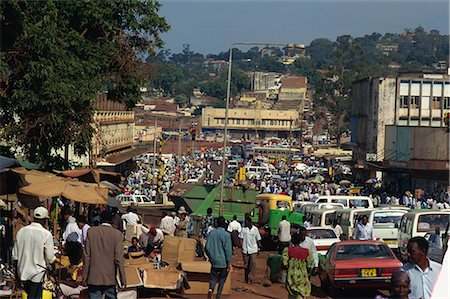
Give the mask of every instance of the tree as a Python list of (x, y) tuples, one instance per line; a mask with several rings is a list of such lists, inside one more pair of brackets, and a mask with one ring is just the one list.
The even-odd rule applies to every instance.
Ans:
[(26, 1), (12, 0), (0, 2), (0, 13), (2, 32), (2, 39), (0, 51), (1, 89), (0, 113), (1, 125), (5, 128), (6, 136), (22, 149), (31, 161), (39, 162), (50, 168), (56, 159), (54, 151), (73, 143), (77, 154), (85, 154), (89, 149), (93, 133), (92, 123), (94, 95), (108, 86), (108, 98), (125, 103), (131, 108), (139, 98), (139, 86), (150, 70), (140, 59), (144, 53), (154, 54), (154, 49), (164, 45), (159, 35), (170, 28), (165, 19), (157, 15), (160, 4), (152, 0), (134, 1), (93, 2), (87, 1)]

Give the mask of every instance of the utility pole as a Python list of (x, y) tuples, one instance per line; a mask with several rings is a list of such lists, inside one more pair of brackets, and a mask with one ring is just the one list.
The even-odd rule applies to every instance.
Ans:
[(153, 155), (153, 169), (156, 169), (156, 156), (157, 140), (157, 118), (155, 118), (154, 133)]
[(180, 159), (181, 155), (181, 126), (182, 118), (180, 118), (179, 121), (179, 125), (178, 140), (178, 159)]

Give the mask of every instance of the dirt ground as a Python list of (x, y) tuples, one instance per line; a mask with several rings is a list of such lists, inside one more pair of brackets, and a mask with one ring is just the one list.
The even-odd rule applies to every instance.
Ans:
[[(242, 253), (238, 251), (233, 258), (233, 269), (231, 279), (231, 295), (227, 296), (223, 295), (222, 298), (239, 299), (248, 299), (253, 298), (257, 299), (270, 298), (276, 299), (287, 298), (288, 294), (283, 283), (273, 283), (270, 287), (265, 287), (261, 284), (246, 284), (244, 280), (244, 274)], [(373, 299), (378, 294), (387, 295), (387, 292), (374, 289), (363, 289), (361, 290), (345, 290), (340, 293), (337, 298)], [(141, 209), (137, 212), (143, 216), (143, 222), (150, 226), (158, 226), (161, 218), (161, 213), (165, 210), (169, 210), (164, 208), (147, 208)], [(275, 252), (266, 251), (262, 251), (257, 258), (256, 281), (264, 281), (268, 278), (267, 259), (268, 255)], [(206, 298), (206, 295), (182, 295), (173, 293), (163, 294), (165, 293), (153, 294), (139, 292), (139, 298), (176, 298), (195, 299)], [(311, 278), (312, 286), (312, 294), (309, 298), (313, 299), (320, 298), (330, 298), (320, 287), (320, 281), (317, 275)]]

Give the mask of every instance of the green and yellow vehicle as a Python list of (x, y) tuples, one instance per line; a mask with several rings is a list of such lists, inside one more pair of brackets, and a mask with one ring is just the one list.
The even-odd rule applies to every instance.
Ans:
[(258, 208), (258, 223), (260, 227), (265, 227), (267, 232), (272, 236), (278, 236), (278, 224), (282, 219), (283, 215), (286, 215), (286, 220), (290, 222), (292, 225), (296, 224), (300, 226), (303, 224), (303, 214), (293, 211), (292, 199), (289, 195), (273, 194), (261, 194), (256, 196), (256, 204)]

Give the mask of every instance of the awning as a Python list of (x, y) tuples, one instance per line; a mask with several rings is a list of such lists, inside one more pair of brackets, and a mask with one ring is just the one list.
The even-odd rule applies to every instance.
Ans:
[(95, 183), (99, 183), (104, 180), (113, 182), (118, 183), (120, 180), (120, 173), (106, 171), (101, 169), (83, 168), (79, 168), (79, 169), (60, 171), (55, 170), (53, 171), (66, 177), (77, 178), (81, 181)]
[(138, 156), (147, 152), (149, 150), (146, 148), (134, 148), (136, 149), (131, 149), (126, 151), (120, 152), (116, 154), (112, 154), (106, 158), (106, 162), (110, 163), (111, 164), (118, 165), (123, 163), (131, 159), (136, 156)]

